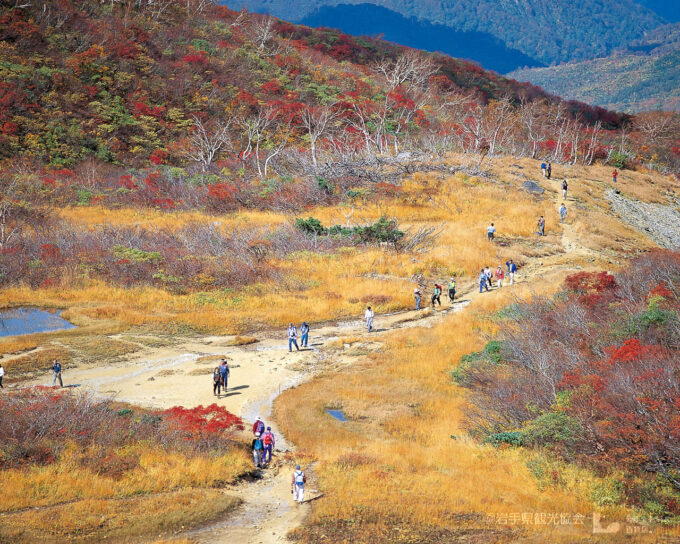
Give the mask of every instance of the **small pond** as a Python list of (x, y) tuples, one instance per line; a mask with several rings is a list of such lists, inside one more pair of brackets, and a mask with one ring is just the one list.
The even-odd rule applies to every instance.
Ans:
[(0, 337), (32, 334), (36, 333), (70, 329), (75, 328), (75, 325), (60, 317), (62, 310), (46, 310), (38, 308), (25, 307), (0, 310)]
[(325, 409), (327, 410), (325, 411), (331, 415), (331, 416), (340, 421), (344, 422), (348, 421), (344, 414), (342, 410)]

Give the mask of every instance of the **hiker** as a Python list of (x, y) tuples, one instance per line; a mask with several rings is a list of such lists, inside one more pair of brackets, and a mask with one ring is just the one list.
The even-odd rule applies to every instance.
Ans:
[(541, 168), (543, 176), (546, 177), (547, 173), (547, 166), (545, 162), (542, 162), (541, 164)]
[(292, 352), (292, 345), (296, 345), (295, 346), (298, 352), (299, 348), (297, 341), (297, 329), (292, 322), (288, 325), (287, 335), (288, 333), (288, 338), (289, 352)]
[(365, 318), (366, 325), (367, 329), (367, 332), (371, 332), (373, 327), (374, 313), (374, 312), (371, 308), (371, 306), (368, 306), (365, 312), (364, 318)]
[(564, 223), (565, 219), (567, 215), (567, 209), (565, 204), (563, 202), (560, 208), (559, 207), (559, 212), (561, 219), (561, 223)]
[(561, 188), (562, 188), (562, 192), (563, 198), (564, 199), (566, 200), (567, 196), (568, 186), (567, 179), (563, 180)]
[(261, 417), (258, 416), (256, 421), (253, 425), (253, 434), (256, 434), (260, 435), (264, 432), (265, 428), (265, 425), (261, 418)]
[(514, 281), (514, 276), (517, 270), (517, 267), (513, 260), (511, 259), (505, 263), (508, 270), (509, 280), (510, 285), (513, 285)]
[(547, 166), (546, 173), (547, 175), (547, 179), (549, 179), (551, 178), (552, 168), (550, 161)]
[(308, 348), (308, 336), (310, 328), (308, 324), (305, 322), (303, 322), (300, 328), (301, 338), (301, 346), (306, 348), (307, 346)]
[(479, 282), (479, 292), (482, 293), (484, 288), (487, 291), (489, 291), (488, 284), (488, 278), (484, 270), (485, 269), (480, 269)]
[(213, 375), (213, 392), (214, 396), (220, 397), (220, 388), (222, 384), (221, 370), (220, 366), (214, 368)]
[(545, 236), (545, 220), (543, 216), (540, 216), (540, 217), (537, 224), (538, 228), (538, 234), (541, 236)]
[(260, 433), (255, 433), (254, 438), (252, 442), (252, 447), (254, 463), (255, 468), (260, 468), (263, 464), (262, 460), (263, 450), (263, 442)]
[(433, 309), (435, 308), (435, 302), (438, 302), (440, 307), (441, 305), (441, 288), (439, 285), (435, 283), (434, 286), (433, 295), (432, 293), (431, 301)]
[(53, 382), (52, 386), (54, 387), (56, 384), (56, 382), (58, 379), (60, 387), (63, 387), (62, 374), (62, 364), (55, 359), (52, 366), (53, 374)]
[(618, 171), (616, 169), (612, 172), (613, 182), (613, 183), (617, 184)]
[(271, 462), (272, 454), (273, 449), (275, 445), (275, 440), (273, 432), (271, 431), (271, 427), (268, 426), (267, 429), (262, 438), (264, 447), (263, 452), (263, 457), (262, 459), (263, 463), (267, 464)]
[(494, 237), (495, 237), (496, 229), (494, 225), (494, 223), (491, 223), (489, 227), (487, 229), (487, 237), (489, 241), (493, 241)]
[(502, 266), (499, 264), (496, 270), (495, 274), (497, 281), (498, 287), (502, 289), (503, 280), (505, 275)]
[(453, 304), (454, 302), (456, 290), (456, 283), (455, 278), (451, 277), (448, 284), (448, 294), (450, 303)]
[(292, 476), (291, 487), (291, 492), (294, 496), (294, 500), (300, 504), (304, 502), (304, 486), (306, 482), (306, 477), (303, 471), (301, 471), (300, 465), (296, 465), (295, 470)]
[(4, 388), (3, 384), (2, 383), (5, 372), (3, 367), (1, 363), (0, 364), (0, 388)]
[(417, 311), (421, 309), (420, 306), (422, 295), (422, 294), (418, 287), (417, 286), (414, 290), (414, 296), (416, 305), (416, 309)]
[(228, 384), (228, 380), (230, 373), (230, 369), (226, 360), (222, 358), (220, 368), (221, 384), (223, 388), (225, 393), (227, 392)]
[(484, 268), (484, 272), (487, 278), (487, 281), (488, 287), (493, 287), (491, 279), (492, 277), (492, 273), (490, 268), (488, 265)]

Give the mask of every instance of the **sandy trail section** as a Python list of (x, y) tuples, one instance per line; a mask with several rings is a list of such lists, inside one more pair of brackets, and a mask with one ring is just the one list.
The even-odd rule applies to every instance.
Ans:
[[(146, 407), (161, 409), (179, 405), (189, 407), (218, 403), (245, 420), (247, 429), (259, 415), (273, 428), (277, 441), (274, 462), (253, 481), (244, 481), (223, 491), (239, 496), (243, 502), (241, 507), (227, 518), (186, 533), (173, 535), (203, 544), (240, 543), (264, 544), (286, 542), (286, 533), (301, 524), (310, 507), (308, 503), (299, 506), (292, 501), (290, 485), (294, 454), (290, 445), (285, 442), (286, 421), (275, 422), (270, 420), (273, 400), (283, 391), (313, 377), (318, 372), (351, 364), (356, 358), (341, 340), (351, 338), (352, 346), (380, 350), (383, 334), (398, 328), (413, 327), (431, 327), (451, 311), (458, 311), (467, 306), (470, 300), (463, 300), (451, 305), (444, 300), (441, 309), (402, 312), (376, 316), (373, 332), (367, 333), (363, 321), (358, 319), (327, 324), (311, 329), (309, 348), (289, 353), (285, 330), (260, 334), (257, 343), (241, 346), (233, 346), (234, 336), (214, 336), (195, 338), (175, 338), (164, 347), (144, 348), (121, 361), (106, 366), (84, 365), (64, 369), (64, 384), (85, 391)], [(212, 372), (216, 364), (215, 356), (226, 356), (230, 359), (231, 373), (227, 392), (218, 399), (212, 393)], [(308, 477), (307, 498), (313, 500), (319, 494), (314, 488), (313, 470), (305, 466)], [(46, 376), (32, 385), (51, 385), (51, 376)], [(129, 341), (140, 336), (123, 333), (114, 337)], [(284, 452), (289, 452), (288, 461), (284, 460)]]

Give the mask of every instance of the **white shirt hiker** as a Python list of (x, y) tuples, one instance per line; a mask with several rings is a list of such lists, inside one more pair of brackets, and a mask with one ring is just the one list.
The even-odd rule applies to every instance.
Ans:
[(365, 319), (368, 332), (370, 332), (371, 331), (373, 326), (374, 312), (371, 308), (367, 308), (365, 312)]

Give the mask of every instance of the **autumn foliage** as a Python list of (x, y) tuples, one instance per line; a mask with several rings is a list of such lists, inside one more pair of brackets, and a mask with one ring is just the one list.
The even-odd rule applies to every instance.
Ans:
[[(470, 420), (471, 428), (490, 437), (495, 442), (521, 443), (545, 446), (562, 455), (577, 459), (604, 472), (622, 469), (645, 480), (644, 474), (656, 474), (659, 478), (654, 495), (663, 507), (655, 515), (672, 516), (679, 514), (677, 499), (680, 489), (680, 342), (680, 292), (676, 289), (680, 278), (680, 253), (657, 251), (634, 259), (622, 273), (579, 273), (565, 279), (565, 291), (551, 299), (540, 299), (511, 307), (502, 317), (499, 356), (495, 359), (484, 352), (466, 358), (454, 375), (459, 382), (474, 389), (476, 410)], [(649, 486), (630, 483), (628, 491), (629, 501), (638, 502)]]

